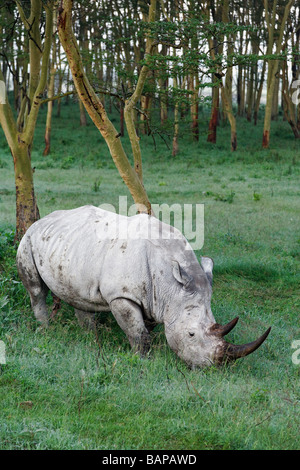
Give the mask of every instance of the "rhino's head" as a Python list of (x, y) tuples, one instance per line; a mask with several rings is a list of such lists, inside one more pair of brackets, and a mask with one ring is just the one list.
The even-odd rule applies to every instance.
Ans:
[(210, 258), (202, 257), (201, 264), (202, 272), (193, 278), (174, 260), (173, 264), (173, 275), (177, 283), (176, 293), (173, 298), (168, 315), (165, 322), (165, 331), (168, 343), (178, 356), (192, 367), (201, 367), (213, 364), (219, 364), (246, 356), (256, 350), (264, 341), (270, 332), (270, 328), (257, 340), (247, 344), (241, 345), (230, 344), (224, 340), (224, 336), (229, 333), (238, 321), (238, 316), (224, 326), (216, 323), (210, 307), (212, 286), (212, 273), (213, 263)]

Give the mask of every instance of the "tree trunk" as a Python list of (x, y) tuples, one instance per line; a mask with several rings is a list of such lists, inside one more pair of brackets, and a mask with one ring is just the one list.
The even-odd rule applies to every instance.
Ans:
[[(243, 86), (243, 77), (244, 65), (239, 63), (238, 65), (237, 88), (237, 107), (238, 105), (237, 114), (238, 116), (242, 116), (243, 114), (242, 100)], [(240, 31), (239, 51), (239, 55), (243, 55), (243, 31)]]
[(242, 83), (241, 92), (241, 103), (240, 101), (241, 114), (239, 115), (244, 116), (245, 114), (245, 110), (246, 92), (246, 83), (248, 79), (248, 68), (244, 66), (243, 71)]
[[(222, 38), (220, 37), (217, 39), (212, 37), (208, 38), (208, 42), (210, 50), (210, 54), (211, 58), (215, 63), (216, 70), (213, 76), (213, 81), (215, 85), (212, 89), (212, 105), (211, 116), (209, 124), (209, 132), (207, 140), (209, 142), (216, 143), (217, 128), (219, 111), (219, 87), (223, 88), (222, 79), (223, 74), (221, 65), (217, 59), (218, 54), (223, 55), (224, 37), (222, 34)], [(213, 13), (212, 11), (213, 21), (221, 21), (226, 24), (229, 21), (228, 18), (229, 0), (224, 0), (217, 4), (217, 10)]]
[[(52, 36), (53, 20), (53, 4), (50, 3), (44, 4), (39, 0), (32, 0), (31, 4), (30, 17), (27, 19), (20, 3), (16, 2), (19, 14), (25, 28), (30, 33), (30, 79), (28, 89), (24, 91), (24, 96), (26, 93), (26, 107), (22, 105), (16, 121), (8, 100), (6, 95), (6, 104), (0, 105), (0, 123), (2, 127), (14, 161), (16, 194), (16, 239), (19, 240), (23, 235), (31, 224), (39, 218), (39, 214), (34, 193), (33, 176), (33, 171), (31, 167), (31, 152), (35, 128), (42, 97), (46, 84)], [(41, 17), (42, 7), (46, 12), (46, 16), (44, 37), (44, 41), (42, 46), (40, 27), (42, 19)], [(0, 81), (3, 77), (0, 68)]]
[(289, 91), (287, 71), (287, 66), (286, 61), (283, 61), (282, 68), (282, 101), (283, 105), (284, 115), (286, 119), (290, 125), (294, 135), (296, 139), (300, 139), (300, 133), (297, 127), (295, 108), (294, 104), (292, 101)]
[(53, 26), (52, 49), (52, 57), (50, 69), (50, 75), (48, 85), (48, 98), (50, 98), (47, 107), (47, 113), (45, 135), (45, 148), (43, 154), (46, 157), (50, 152), (51, 128), (53, 106), (53, 102), (51, 99), (54, 95), (55, 76), (56, 70), (56, 37), (55, 33), (56, 29), (56, 9), (53, 14)]
[(254, 109), (254, 124), (257, 125), (258, 114), (259, 110), (262, 93), (263, 88), (264, 78), (266, 66), (266, 60), (264, 60), (263, 65), (259, 87), (257, 93)]
[(27, 145), (23, 144), (24, 145), (18, 145), (12, 153), (14, 162), (16, 194), (16, 231), (15, 240), (21, 240), (26, 231), (35, 221), (39, 219), (39, 213), (34, 192), (33, 173), (31, 166), (30, 150)]
[(43, 152), (43, 156), (45, 156), (49, 155), (50, 151), (51, 133), (51, 125), (52, 115), (53, 103), (54, 102), (50, 101), (48, 103), (48, 108), (46, 122), (45, 134), (44, 138), (45, 142), (45, 147)]
[(254, 69), (252, 63), (250, 66), (250, 70), (248, 73), (249, 78), (248, 82), (247, 93), (247, 118), (248, 122), (251, 122), (252, 116), (253, 98), (253, 94), (254, 74)]
[[(167, 87), (168, 89), (168, 77), (164, 75), (166, 75), (166, 72), (163, 67), (160, 72), (161, 76), (159, 78), (160, 100), (160, 115), (161, 125), (164, 126), (168, 118)], [(167, 46), (163, 44), (162, 46), (161, 55), (165, 57), (168, 51), (167, 50)]]
[[(17, 126), (6, 95), (6, 104), (0, 105), (0, 122), (2, 127), (13, 158), (15, 179), (16, 195), (16, 228), (15, 241), (20, 241), (26, 231), (39, 217), (39, 213), (34, 193), (33, 175), (33, 171), (31, 167), (31, 151), (32, 141), (27, 145), (23, 133), (17, 131)], [(0, 79), (3, 77), (0, 69)]]
[(264, 120), (263, 138), (262, 147), (267, 148), (269, 147), (270, 135), (271, 122), (272, 110), (273, 99), (275, 88), (276, 75), (278, 66), (278, 62), (276, 59), (273, 63), (269, 60), (268, 66), (269, 70), (268, 69), (267, 90), (267, 95)]
[(199, 139), (199, 134), (198, 113), (198, 90), (196, 86), (195, 88), (195, 83), (196, 77), (192, 73), (189, 79), (190, 81), (190, 91), (192, 92), (191, 97), (191, 103), (190, 107), (191, 117), (191, 122), (192, 136), (194, 141), (198, 141)]
[(150, 128), (150, 118), (152, 103), (152, 97), (149, 95), (145, 95), (141, 96), (141, 108), (142, 112), (140, 116), (140, 123), (141, 121), (140, 128), (140, 132), (145, 135), (149, 134)]
[(207, 139), (207, 141), (212, 143), (216, 143), (217, 137), (217, 126), (218, 122), (219, 104), (219, 86), (217, 85), (212, 88), (212, 102), (211, 115), (209, 123), (209, 131)]
[(81, 126), (85, 127), (87, 124), (87, 122), (85, 110), (84, 106), (81, 100), (79, 99), (80, 118), (80, 126)]
[(243, 69), (241, 64), (239, 64), (238, 67), (237, 87), (237, 102), (238, 108), (237, 112), (238, 116), (241, 116), (242, 114), (241, 104), (242, 98), (242, 87), (243, 73)]
[(274, 121), (274, 120), (277, 121), (278, 119), (278, 101), (279, 95), (279, 82), (280, 64), (278, 67), (278, 71), (277, 71), (274, 89), (274, 93), (273, 98), (272, 105), (271, 120)]
[[(47, 156), (50, 152), (51, 130), (52, 117), (53, 105), (53, 101), (50, 99), (50, 101), (48, 101), (47, 108), (47, 115), (46, 122), (45, 135), (44, 140), (45, 138), (45, 148), (43, 154), (45, 156)], [(48, 89), (48, 98), (52, 98), (53, 98), (54, 94), (54, 85), (55, 73), (55, 69), (54, 66), (51, 70), (51, 74)]]
[(175, 157), (178, 153), (179, 148), (178, 143), (178, 137), (179, 131), (178, 118), (179, 114), (178, 109), (178, 103), (177, 105), (176, 103), (175, 108), (174, 118), (177, 119), (174, 124), (174, 132), (172, 144), (172, 156)]
[(124, 137), (124, 104), (122, 100), (120, 103), (120, 131), (121, 137)]
[[(178, 145), (179, 125), (179, 104), (178, 99), (176, 99), (174, 107), (174, 131), (172, 145), (172, 156), (175, 157), (178, 153)], [(177, 81), (177, 77), (174, 77), (174, 87), (176, 88), (178, 85)]]
[[(175, 97), (174, 112), (174, 131), (172, 145), (172, 156), (175, 157), (178, 153), (178, 145), (179, 125), (179, 102), (178, 98)], [(174, 90), (178, 88), (179, 81), (178, 78), (176, 74), (174, 74), (173, 81)], [(176, 57), (176, 50), (174, 47), (174, 57)]]
[(228, 96), (227, 93), (226, 86), (225, 88), (222, 84), (221, 89), (221, 93), (223, 106), (230, 124), (231, 130), (231, 150), (234, 151), (237, 149), (237, 141), (236, 124), (236, 120), (232, 110), (232, 105)]

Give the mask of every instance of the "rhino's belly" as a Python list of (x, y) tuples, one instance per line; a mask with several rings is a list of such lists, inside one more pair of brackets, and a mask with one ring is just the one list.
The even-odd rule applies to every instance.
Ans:
[(104, 301), (95, 303), (96, 302), (91, 302), (85, 299), (76, 298), (69, 296), (71, 297), (63, 298), (58, 294), (55, 293), (59, 298), (63, 300), (69, 305), (77, 309), (82, 311), (94, 313), (95, 312), (109, 312), (110, 308), (108, 304)]
[(101, 294), (99, 289), (95, 287), (94, 288), (86, 286), (86, 290), (84, 287), (84, 281), (79, 288), (70, 281), (63, 283), (59, 281), (52, 277), (50, 279), (47, 275), (41, 276), (45, 283), (52, 293), (65, 302), (70, 305), (77, 309), (89, 312), (93, 312), (110, 311), (109, 305), (105, 300)]
[(50, 264), (44, 261), (44, 263), (38, 265), (38, 270), (41, 277), (52, 293), (68, 304), (80, 310), (91, 312), (109, 311), (109, 307), (107, 302), (101, 293), (100, 280), (96, 273), (94, 276), (91, 271), (83, 272), (79, 269), (69, 265), (65, 262), (56, 263)]

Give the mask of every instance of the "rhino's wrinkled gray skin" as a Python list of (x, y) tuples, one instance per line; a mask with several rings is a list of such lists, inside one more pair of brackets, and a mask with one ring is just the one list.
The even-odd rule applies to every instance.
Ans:
[(269, 331), (258, 340), (247, 345), (237, 346), (226, 343), (222, 337), (236, 324), (237, 318), (223, 327), (216, 323), (211, 310), (212, 278), (213, 261), (203, 256), (200, 264), (187, 241), (179, 231), (144, 213), (128, 218), (91, 206), (85, 206), (74, 210), (54, 212), (33, 224), (27, 231), (20, 243), (17, 254), (17, 264), (20, 277), (30, 296), (35, 317), (43, 324), (48, 324), (48, 314), (45, 300), (48, 290), (75, 308), (80, 319), (83, 312), (93, 312), (111, 311), (120, 326), (126, 334), (132, 346), (143, 354), (150, 349), (150, 337), (149, 332), (155, 324), (164, 323), (167, 340), (171, 348), (190, 366), (203, 366), (247, 355), (263, 342)]

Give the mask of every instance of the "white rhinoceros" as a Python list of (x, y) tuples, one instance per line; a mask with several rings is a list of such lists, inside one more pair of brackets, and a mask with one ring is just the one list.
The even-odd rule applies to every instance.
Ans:
[(27, 231), (20, 243), (17, 254), (17, 264), (20, 277), (29, 294), (35, 316), (43, 325), (48, 323), (46, 300), (48, 290), (73, 307), (79, 318), (82, 314), (111, 311), (119, 325), (126, 334), (132, 347), (144, 354), (150, 349), (150, 331), (155, 324), (164, 324), (167, 341), (176, 354), (191, 366), (203, 366), (245, 356), (257, 349), (267, 337), (270, 328), (256, 341), (241, 346), (228, 343), (222, 338), (238, 323), (236, 318), (224, 326), (217, 324), (211, 311), (212, 277), (213, 262), (210, 258), (202, 257), (200, 265), (195, 254), (181, 232), (151, 216), (144, 214), (126, 217), (91, 206), (86, 206), (71, 210), (56, 211), (34, 223)]

